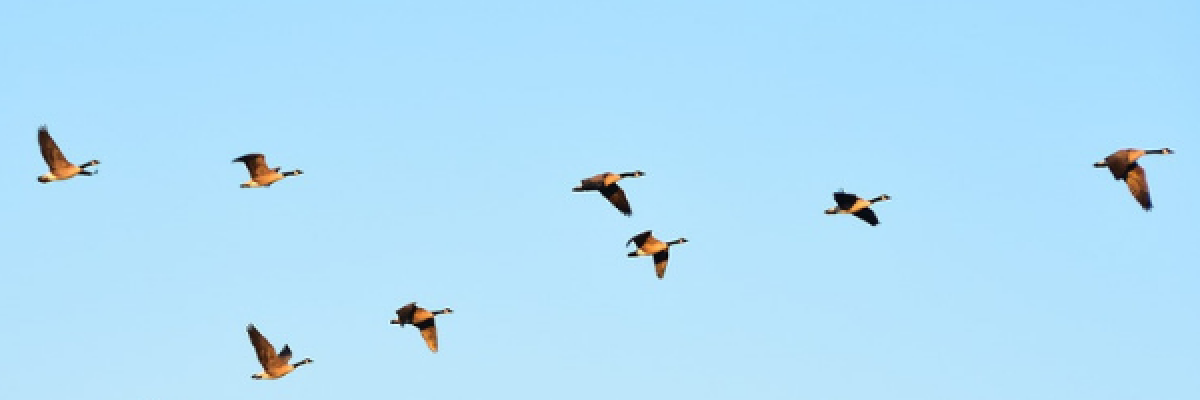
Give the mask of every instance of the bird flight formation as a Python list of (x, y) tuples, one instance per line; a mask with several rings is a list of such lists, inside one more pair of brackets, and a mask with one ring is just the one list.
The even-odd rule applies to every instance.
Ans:
[[(1175, 153), (1167, 148), (1154, 150), (1120, 149), (1093, 165), (1097, 168), (1108, 168), (1115, 180), (1124, 180), (1134, 198), (1144, 210), (1150, 211), (1152, 207), (1145, 170), (1137, 161), (1145, 154), (1167, 155)], [(277, 354), (274, 345), (251, 323), (246, 329), (263, 371), (252, 375), (252, 379), (278, 379), (290, 373), (300, 366), (313, 362), (309, 357), (291, 364), (292, 351), (287, 344)], [(98, 172), (86, 170), (101, 163), (96, 159), (77, 165), (67, 160), (45, 126), (38, 129), (38, 145), (50, 172), (37, 177), (38, 182), (47, 183), (67, 180), (77, 176), (93, 176)], [(605, 172), (582, 180), (580, 185), (573, 188), (574, 192), (597, 191), (623, 215), (632, 216), (633, 212), (626, 193), (616, 182), (626, 179), (646, 176), (642, 171), (620, 173)], [(396, 318), (389, 323), (402, 326), (414, 325), (431, 352), (438, 353), (438, 340), (435, 316), (453, 313), (449, 308), (432, 311), (423, 308), (412, 302), (396, 310)], [(652, 256), (658, 280), (664, 278), (671, 246), (689, 242), (685, 237), (666, 242), (654, 237), (650, 229), (631, 237), (625, 245), (635, 244), (637, 249), (628, 253), (628, 257)], [(240, 188), (267, 188), (285, 178), (302, 174), (302, 170), (282, 171), (280, 167), (270, 168), (262, 153), (250, 153), (236, 158), (232, 161), (244, 163), (251, 179), (241, 184)], [(885, 193), (869, 200), (841, 190), (833, 193), (835, 207), (825, 210), (825, 214), (851, 214), (873, 227), (881, 222), (871, 207), (877, 203), (892, 199)]]

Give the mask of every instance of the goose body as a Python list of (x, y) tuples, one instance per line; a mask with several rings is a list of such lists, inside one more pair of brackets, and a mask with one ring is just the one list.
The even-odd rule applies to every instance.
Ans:
[(264, 155), (260, 153), (250, 153), (234, 159), (233, 162), (243, 162), (247, 168), (250, 175), (251, 179), (240, 186), (243, 188), (251, 188), (268, 187), (273, 184), (286, 177), (302, 174), (304, 172), (299, 169), (285, 172), (281, 172), (279, 167), (273, 168), (269, 168)]
[(890, 200), (890, 196), (884, 194), (870, 200), (864, 199), (853, 194), (839, 191), (832, 194), (838, 206), (825, 210), (825, 214), (851, 214), (861, 219), (870, 225), (875, 226), (879, 224), (878, 218), (870, 207), (872, 204), (883, 201)]
[(688, 242), (687, 238), (681, 238), (668, 242), (664, 242), (656, 238), (652, 235), (652, 231), (648, 230), (633, 237), (627, 241), (626, 246), (630, 244), (635, 244), (638, 248), (628, 254), (629, 257), (652, 256), (654, 261), (656, 273), (659, 280), (664, 278), (669, 256), (669, 248), (671, 246)]
[(278, 379), (290, 373), (298, 367), (313, 362), (308, 358), (293, 364), (288, 363), (292, 356), (292, 352), (289, 346), (285, 345), (281, 351), (277, 354), (271, 344), (257, 329), (253, 324), (247, 325), (247, 332), (254, 348), (258, 359), (263, 368), (263, 372), (254, 374), (250, 377), (257, 380), (261, 380), (265, 379), (270, 380)]
[(38, 182), (45, 183), (70, 179), (78, 175), (91, 176), (96, 172), (84, 170), (87, 168), (99, 164), (99, 160), (92, 160), (80, 165), (76, 165), (68, 161), (54, 140), (50, 135), (46, 126), (42, 125), (39, 129), (38, 134), (38, 142), (42, 157), (49, 168), (49, 172), (38, 177)]
[(1128, 149), (1121, 149), (1106, 157), (1104, 161), (1095, 163), (1093, 167), (1100, 168), (1107, 167), (1116, 180), (1124, 180), (1131, 194), (1138, 202), (1145, 211), (1150, 211), (1153, 207), (1150, 197), (1144, 169), (1137, 161), (1144, 155), (1149, 154), (1169, 155), (1174, 153), (1170, 148), (1165, 148), (1154, 150)]
[(627, 216), (632, 216), (632, 210), (626, 197), (625, 193), (621, 187), (617, 185), (618, 181), (624, 178), (639, 177), (646, 175), (641, 171), (636, 171), (617, 174), (610, 172), (602, 173), (586, 179), (582, 180), (580, 185), (572, 189), (576, 192), (589, 191), (598, 191), (615, 207), (623, 214)]
[(408, 323), (417, 327), (428, 348), (434, 353), (438, 353), (438, 343), (437, 330), (435, 322), (435, 316), (443, 314), (449, 314), (454, 312), (448, 308), (440, 310), (430, 311), (417, 306), (415, 302), (412, 302), (396, 310), (397, 318), (389, 323), (393, 324), (397, 324), (402, 327)]

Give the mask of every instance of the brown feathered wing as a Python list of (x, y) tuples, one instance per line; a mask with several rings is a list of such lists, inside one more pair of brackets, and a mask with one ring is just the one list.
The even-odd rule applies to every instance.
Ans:
[(413, 318), (413, 325), (419, 329), (422, 337), (431, 351), (435, 353), (438, 351), (438, 340), (434, 314), (422, 308), (417, 308)]
[(654, 265), (655, 263), (656, 274), (659, 279), (663, 279), (664, 278), (669, 256), (669, 251), (664, 250), (660, 252), (653, 255)]
[(243, 162), (247, 168), (250, 175), (254, 178), (268, 175), (272, 173), (265, 160), (265, 155), (257, 153), (251, 153), (238, 158), (234, 160)]
[(52, 171), (70, 167), (73, 165), (65, 158), (54, 140), (49, 134), (47, 128), (43, 126), (39, 129), (38, 138), (39, 146), (44, 160), (48, 166)]
[(1152, 205), (1144, 170), (1141, 166), (1135, 164), (1131, 170), (1125, 175), (1125, 181), (1132, 195), (1139, 203), (1144, 210), (1150, 210)]
[(624, 215), (629, 216), (633, 214), (623, 189), (616, 184), (611, 184), (600, 189), (601, 194)]
[(290, 357), (291, 353), (289, 348), (285, 345), (284, 351), (280, 355), (276, 355), (275, 350), (271, 343), (251, 324), (247, 328), (248, 335), (256, 352), (257, 357), (265, 370), (269, 371), (287, 363), (287, 359), (280, 356), (285, 356)]

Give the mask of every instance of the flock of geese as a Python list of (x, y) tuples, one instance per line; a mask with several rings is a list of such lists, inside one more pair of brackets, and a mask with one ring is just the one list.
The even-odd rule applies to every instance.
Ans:
[[(1168, 155), (1174, 153), (1170, 148), (1152, 150), (1120, 149), (1093, 165), (1097, 168), (1108, 168), (1115, 180), (1124, 180), (1131, 194), (1144, 210), (1151, 211), (1152, 205), (1144, 168), (1137, 163), (1144, 154)], [(291, 364), (292, 350), (286, 345), (277, 353), (272, 343), (251, 323), (246, 329), (263, 371), (252, 375), (252, 379), (280, 379), (300, 366), (313, 362), (309, 357)], [(86, 170), (101, 163), (96, 159), (75, 166), (65, 157), (45, 126), (40, 126), (38, 133), (38, 142), (42, 156), (50, 171), (38, 177), (38, 182), (45, 183), (68, 180), (76, 176), (93, 176), (98, 172)], [(646, 176), (641, 170), (623, 173), (606, 172), (582, 180), (580, 185), (572, 189), (576, 192), (597, 191), (625, 216), (632, 216), (632, 209), (624, 190), (617, 184), (621, 179)], [(454, 312), (448, 308), (433, 311), (417, 306), (414, 301), (396, 310), (397, 318), (389, 322), (400, 326), (413, 325), (418, 329), (428, 348), (435, 354), (438, 350), (438, 343), (435, 316)], [(267, 188), (285, 178), (303, 174), (302, 170), (282, 171), (280, 167), (270, 168), (262, 153), (250, 153), (232, 160), (245, 164), (251, 179), (241, 184), (240, 188)], [(686, 238), (665, 242), (654, 237), (651, 230), (647, 230), (632, 237), (625, 244), (636, 244), (636, 250), (628, 253), (629, 257), (652, 256), (657, 277), (663, 280), (666, 270), (670, 247), (687, 242)], [(868, 200), (843, 190), (832, 193), (836, 207), (825, 210), (825, 214), (850, 214), (873, 226), (879, 225), (879, 220), (870, 206), (892, 198), (884, 194)]]

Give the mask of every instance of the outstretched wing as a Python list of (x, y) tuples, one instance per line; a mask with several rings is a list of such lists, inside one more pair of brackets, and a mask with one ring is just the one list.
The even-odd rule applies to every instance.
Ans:
[[(253, 324), (247, 325), (247, 331), (251, 342), (256, 352), (257, 357), (264, 369), (268, 369), (278, 363), (276, 354), (274, 348), (271, 344), (257, 329)], [(290, 351), (285, 345), (285, 351), (288, 351), (290, 356)]]
[(422, 308), (417, 308), (413, 318), (413, 323), (420, 331), (422, 337), (431, 351), (435, 353), (438, 351), (438, 341), (434, 315), (430, 312)]
[(668, 257), (669, 251), (665, 251), (665, 250), (660, 252), (653, 255), (654, 265), (655, 263), (656, 274), (659, 279), (663, 279), (664, 278), (669, 256)]
[(1149, 193), (1148, 185), (1146, 180), (1144, 168), (1135, 164), (1133, 169), (1129, 171), (1125, 178), (1126, 183), (1132, 195), (1140, 204), (1143, 209), (1148, 211), (1152, 208), (1152, 204)]
[(250, 153), (237, 158), (232, 161), (237, 162), (243, 162), (247, 168), (251, 176), (252, 177), (256, 177), (268, 175), (272, 172), (268, 167), (263, 154), (259, 153)]
[(54, 170), (71, 167), (72, 165), (65, 157), (62, 153), (54, 140), (49, 134), (46, 126), (40, 126), (38, 134), (38, 143), (44, 160), (50, 169)]
[(852, 214), (863, 220), (872, 226), (875, 226), (879, 224), (878, 218), (871, 208), (867, 207), (869, 208), (864, 208)]
[(624, 191), (616, 184), (611, 184), (600, 189), (600, 193), (614, 206), (623, 214), (627, 216), (632, 216), (632, 211)]
[(834, 199), (839, 209), (846, 210), (852, 208), (858, 199), (856, 195), (839, 191), (833, 194)]
[(636, 235), (627, 241), (626, 246), (632, 243), (636, 244), (639, 248), (644, 244), (651, 235), (652, 231), (648, 230), (643, 232)]

